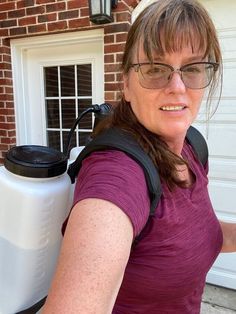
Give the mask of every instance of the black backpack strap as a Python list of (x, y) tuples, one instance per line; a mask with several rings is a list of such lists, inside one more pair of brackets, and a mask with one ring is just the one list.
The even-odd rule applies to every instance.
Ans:
[(204, 166), (205, 166), (208, 160), (208, 147), (205, 139), (201, 133), (195, 128), (192, 126), (191, 125), (187, 132), (186, 139), (187, 137), (187, 140), (192, 147), (196, 155), (202, 164)]
[(14, 314), (35, 314), (41, 309), (44, 304), (46, 300), (47, 296), (45, 296), (45, 297), (29, 308), (16, 313)]
[(143, 168), (149, 192), (151, 204), (150, 212), (151, 216), (154, 212), (160, 198), (162, 192), (161, 189), (161, 184), (158, 172), (151, 159), (141, 147), (133, 137), (132, 135), (128, 133), (117, 128), (112, 128), (105, 131), (101, 134), (96, 137), (90, 142), (86, 146), (81, 152), (74, 163), (71, 164), (68, 169), (68, 173), (71, 179), (72, 183), (74, 183), (76, 177), (81, 167), (83, 160), (90, 154), (95, 151), (99, 151), (109, 149), (113, 149), (125, 152), (128, 155), (133, 159)]

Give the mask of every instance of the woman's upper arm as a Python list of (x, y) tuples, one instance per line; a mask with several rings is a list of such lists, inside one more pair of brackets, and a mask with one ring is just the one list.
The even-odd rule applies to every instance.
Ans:
[(67, 227), (56, 272), (43, 313), (58, 314), (62, 313), (105, 314), (111, 313), (115, 300), (121, 284), (124, 272), (129, 256), (133, 238), (133, 226), (127, 215), (118, 207), (111, 202), (93, 198), (83, 200), (76, 204), (71, 214)]
[(221, 228), (223, 236), (223, 242), (221, 252), (223, 253), (227, 253), (236, 252), (236, 223), (231, 223), (220, 221)]

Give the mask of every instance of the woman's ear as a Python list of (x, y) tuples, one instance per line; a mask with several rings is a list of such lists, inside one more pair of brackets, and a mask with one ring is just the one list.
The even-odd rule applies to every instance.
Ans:
[(123, 75), (123, 87), (124, 97), (127, 102), (130, 102), (130, 98), (129, 83), (129, 79), (128, 75)]

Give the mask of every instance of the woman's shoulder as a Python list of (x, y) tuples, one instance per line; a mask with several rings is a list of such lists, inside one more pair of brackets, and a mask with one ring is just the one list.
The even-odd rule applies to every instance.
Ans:
[(117, 162), (117, 166), (119, 167), (121, 166), (125, 166), (128, 162), (128, 164), (132, 164), (138, 168), (139, 168), (139, 165), (130, 157), (125, 153), (119, 150), (113, 149), (105, 149), (107, 150), (96, 151), (92, 153), (85, 159), (83, 163), (98, 163), (102, 161), (103, 162), (109, 163), (113, 163)]
[[(106, 176), (113, 175), (114, 177), (118, 175), (120, 178), (122, 175), (124, 180), (133, 180), (136, 176), (140, 181), (145, 181), (145, 177), (143, 169), (134, 159), (127, 154), (121, 151), (112, 149), (108, 150), (97, 151), (90, 154), (87, 158), (83, 160), (80, 175), (86, 175), (87, 171), (92, 171), (97, 173), (97, 175)], [(133, 183), (135, 186), (136, 184), (134, 181)]]
[(77, 180), (74, 197), (74, 203), (86, 198), (98, 198), (107, 200), (113, 203), (123, 210), (129, 217), (134, 227), (134, 234), (137, 235), (143, 227), (148, 217), (150, 208), (150, 199), (145, 177), (143, 169), (138, 163), (125, 153), (117, 150), (106, 150), (94, 152), (83, 161)]

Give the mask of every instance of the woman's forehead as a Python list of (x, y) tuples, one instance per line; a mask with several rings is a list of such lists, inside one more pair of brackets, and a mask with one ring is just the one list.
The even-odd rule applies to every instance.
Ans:
[(160, 39), (153, 43), (149, 41), (148, 45), (146, 44), (146, 40), (142, 40), (134, 47), (134, 51), (133, 55), (135, 59), (145, 58), (153, 62), (156, 59), (161, 59), (168, 55), (175, 53), (176, 54), (182, 54), (183, 52), (188, 53), (190, 57), (193, 56), (206, 57), (206, 49), (205, 45), (202, 45), (199, 39), (196, 37), (191, 40), (187, 38), (182, 39), (177, 37), (175, 42), (171, 43), (165, 41), (162, 35)]
[(179, 56), (185, 56), (185, 58), (190, 60), (201, 59), (205, 58), (206, 50), (201, 47), (200, 48), (198, 44), (195, 46), (189, 43), (178, 47), (178, 49), (171, 49), (165, 50), (163, 47), (162, 50), (158, 49), (151, 49), (151, 51), (145, 51), (145, 47), (143, 43), (140, 43), (135, 50), (136, 50), (136, 53), (134, 53), (134, 58), (138, 61), (143, 60), (143, 59), (151, 61), (151, 62), (156, 61), (160, 61), (171, 55)]

